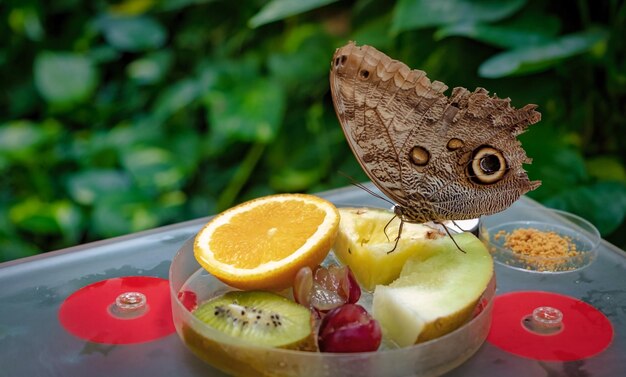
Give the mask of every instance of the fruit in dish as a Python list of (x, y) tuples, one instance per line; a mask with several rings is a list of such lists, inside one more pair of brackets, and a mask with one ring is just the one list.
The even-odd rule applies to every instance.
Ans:
[(316, 311), (325, 312), (347, 303), (356, 303), (359, 299), (361, 295), (361, 290), (352, 273), (349, 267), (332, 264), (329, 267), (319, 266), (312, 270), (308, 267), (303, 267), (297, 274), (293, 286), (293, 294), (295, 301)]
[(431, 249), (427, 246), (434, 240), (444, 237), (445, 233), (440, 230), (430, 226), (404, 222), (401, 236), (396, 246), (395, 241), (398, 233), (400, 222), (398, 218), (393, 219), (394, 214), (387, 210), (367, 208), (340, 208), (339, 212), (341, 217), (338, 234), (333, 250), (340, 261), (350, 267), (358, 281), (365, 290), (372, 291), (378, 284), (389, 284), (399, 276), (405, 262), (410, 257), (415, 254), (430, 253)]
[[(493, 274), (493, 261), (483, 243), (470, 233), (455, 235), (455, 243), (440, 230), (428, 225), (405, 223), (401, 238), (396, 242), (400, 221), (389, 211), (375, 209), (353, 208), (336, 209), (331, 203), (311, 195), (285, 194), (265, 197), (245, 203), (224, 212), (212, 219), (196, 236), (193, 249), (195, 258), (214, 276), (232, 288), (238, 289), (196, 305), (187, 292), (183, 296), (195, 317), (220, 332), (248, 343), (267, 347), (328, 352), (360, 352), (378, 350), (383, 335), (393, 344), (403, 347), (433, 339), (455, 330), (470, 319)], [(338, 231), (333, 253), (346, 265), (320, 264), (327, 255)], [(361, 286), (374, 291), (360, 306)], [(282, 322), (283, 318), (298, 318)], [(285, 298), (292, 292), (293, 299)]]
[(322, 262), (329, 252), (337, 232), (339, 221), (339, 213), (333, 204), (319, 197), (303, 194), (279, 194), (264, 197), (246, 202), (222, 212), (209, 221), (196, 236), (194, 246), (194, 254), (200, 265), (220, 280), (233, 287), (241, 289), (270, 290), (280, 290), (291, 286), (298, 271), (305, 266), (313, 269)]
[(382, 338), (382, 334), (379, 322), (373, 319), (370, 315), (361, 305), (348, 303), (338, 307), (332, 310), (325, 315), (322, 321), (319, 331), (319, 347), (322, 352), (335, 352), (339, 353), (366, 352), (376, 351), (380, 346)]
[(263, 291), (230, 291), (223, 295), (204, 302), (193, 311), (194, 316), (209, 326), (223, 333), (254, 345), (308, 351), (317, 350), (315, 335), (311, 313), (307, 308), (277, 294)]
[(406, 261), (397, 280), (388, 285), (378, 285), (374, 291), (373, 306), (373, 316), (381, 323), (383, 334), (402, 347), (436, 338), (455, 330), (470, 319), (479, 300), (493, 276), (493, 260), (483, 243), (471, 233), (464, 233), (453, 236), (456, 242), (464, 252), (460, 251), (452, 240), (448, 237), (429, 242), (428, 253), (417, 253)]

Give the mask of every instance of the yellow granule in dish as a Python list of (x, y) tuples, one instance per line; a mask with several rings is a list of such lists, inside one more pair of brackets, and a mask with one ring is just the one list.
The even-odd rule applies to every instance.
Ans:
[(518, 258), (526, 263), (528, 269), (540, 271), (563, 271), (573, 268), (568, 266), (574, 258), (578, 257), (580, 253), (577, 249), (575, 244), (570, 237), (560, 235), (551, 231), (543, 231), (533, 228), (520, 228), (508, 233), (503, 230), (494, 235), (494, 240), (500, 240), (504, 238), (503, 246), (508, 248), (517, 254)]

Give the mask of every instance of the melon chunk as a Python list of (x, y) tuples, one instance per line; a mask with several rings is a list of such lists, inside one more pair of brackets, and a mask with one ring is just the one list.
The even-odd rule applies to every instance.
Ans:
[(400, 346), (406, 346), (436, 338), (455, 330), (469, 320), (481, 296), (493, 275), (493, 260), (487, 249), (481, 241), (470, 233), (464, 233), (453, 236), (457, 243), (465, 253), (461, 252), (448, 236), (428, 243), (429, 251), (408, 258), (401, 271), (400, 277), (388, 285), (379, 285), (375, 288), (373, 300), (373, 315), (381, 324), (384, 335)]
[(342, 262), (350, 267), (361, 287), (371, 292), (377, 284), (389, 284), (398, 277), (407, 259), (412, 256), (420, 254), (420, 258), (427, 258), (431, 249), (428, 245), (435, 239), (443, 237), (444, 233), (433, 226), (405, 222), (399, 242), (394, 244), (399, 230), (400, 220), (390, 211), (380, 209), (364, 208), (339, 208), (340, 217), (339, 230), (333, 249), (335, 254)]

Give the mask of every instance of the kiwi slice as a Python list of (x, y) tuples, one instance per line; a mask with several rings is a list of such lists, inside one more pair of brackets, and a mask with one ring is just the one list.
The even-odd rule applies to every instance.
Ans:
[(264, 291), (232, 291), (202, 303), (192, 314), (208, 325), (219, 331), (255, 345), (290, 349), (307, 350), (316, 350), (312, 316), (309, 309), (286, 298), (277, 294)]

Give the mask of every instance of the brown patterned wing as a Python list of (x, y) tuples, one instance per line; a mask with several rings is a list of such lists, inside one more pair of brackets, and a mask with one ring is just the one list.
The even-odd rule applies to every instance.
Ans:
[(450, 98), (443, 94), (448, 86), (438, 81), (431, 82), (422, 71), (414, 70), (369, 46), (357, 46), (352, 42), (336, 51), (331, 64), (330, 84), (336, 111), (348, 142), (365, 172), (380, 189), (402, 207), (406, 220), (420, 222), (432, 220), (463, 219), (500, 211), (512, 204), (522, 194), (538, 186), (540, 182), (530, 182), (522, 167), (522, 163), (530, 163), (516, 136), (541, 118), (532, 104), (518, 110), (511, 108), (509, 100), (490, 97), (481, 87), (472, 93), (463, 88), (455, 88)]
[(351, 43), (336, 51), (331, 64), (330, 85), (336, 112), (347, 140), (355, 156), (370, 179), (386, 194), (401, 205), (405, 206), (409, 204), (403, 188), (399, 155), (398, 135), (393, 135), (388, 128), (391, 112), (381, 112), (392, 97), (397, 88), (393, 78), (399, 68), (409, 72), (403, 64), (392, 60), (385, 55), (368, 46), (358, 47)]
[[(507, 208), (523, 194), (538, 187), (540, 182), (530, 181), (522, 165), (531, 162), (516, 136), (525, 131), (530, 124), (540, 121), (540, 114), (534, 110), (536, 105), (527, 105), (520, 109), (515, 109), (510, 106), (510, 100), (489, 96), (486, 90), (479, 88), (471, 92), (464, 88), (455, 88), (452, 92), (442, 119), (436, 123), (437, 140), (429, 144), (432, 156), (432, 161), (421, 169), (408, 162), (403, 165), (405, 171), (420, 170), (421, 180), (412, 188), (425, 197), (439, 219), (465, 219), (498, 212)], [(406, 140), (405, 152), (419, 144), (418, 130), (423, 127), (417, 127)]]

